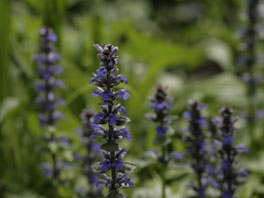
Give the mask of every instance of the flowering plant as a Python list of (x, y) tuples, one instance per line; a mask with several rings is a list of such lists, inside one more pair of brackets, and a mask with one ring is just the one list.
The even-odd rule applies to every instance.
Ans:
[[(135, 168), (133, 164), (121, 160), (126, 156), (127, 151), (119, 147), (118, 142), (119, 139), (126, 139), (130, 141), (131, 139), (130, 133), (125, 124), (130, 121), (127, 117), (126, 108), (117, 101), (121, 99), (126, 100), (131, 96), (125, 89), (118, 90), (114, 88), (123, 82), (127, 84), (127, 79), (121, 74), (117, 75), (118, 69), (117, 65), (119, 59), (115, 54), (119, 48), (110, 44), (99, 46), (101, 45), (96, 44), (94, 46), (99, 52), (98, 57), (101, 62), (99, 68), (89, 82), (96, 85), (97, 87), (92, 94), (93, 97), (101, 97), (101, 103), (99, 103), (101, 110), (102, 111), (94, 115), (94, 119), (91, 125), (93, 127), (94, 131), (90, 138), (92, 139), (98, 136), (102, 137), (105, 141), (105, 143), (101, 145), (101, 149), (104, 150), (103, 154), (104, 160), (94, 166), (95, 171), (99, 172), (104, 179), (96, 182), (95, 186), (103, 185), (109, 189), (107, 197), (112, 198), (122, 198), (127, 196), (120, 193), (118, 189), (128, 186), (132, 188), (133, 184), (130, 180), (134, 178), (128, 173)], [(105, 173), (110, 172), (110, 177)]]
[(173, 134), (173, 130), (169, 125), (172, 121), (171, 117), (169, 115), (169, 111), (172, 107), (171, 100), (167, 95), (166, 89), (161, 86), (156, 87), (156, 92), (154, 97), (150, 99), (150, 104), (154, 111), (154, 114), (150, 114), (146, 117), (151, 120), (155, 123), (156, 123), (156, 136), (154, 142), (157, 145), (161, 147), (161, 153), (159, 153), (154, 149), (151, 150), (147, 153), (154, 153), (155, 156), (158, 162), (161, 166), (160, 177), (161, 175), (162, 183), (162, 198), (166, 198), (166, 177), (165, 175), (168, 163), (173, 159), (175, 158), (180, 160), (181, 156), (178, 152), (174, 151), (175, 152), (169, 152), (168, 146), (171, 142), (172, 138), (171, 137)]

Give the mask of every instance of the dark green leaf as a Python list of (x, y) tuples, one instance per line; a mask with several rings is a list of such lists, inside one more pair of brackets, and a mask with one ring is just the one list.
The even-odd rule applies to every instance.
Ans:
[(166, 135), (158, 137), (157, 136), (154, 140), (154, 143), (159, 146), (163, 146), (167, 145), (171, 142), (171, 138)]
[(92, 168), (95, 173), (101, 173), (102, 172), (101, 169), (101, 165), (99, 163), (101, 162), (99, 162), (94, 164), (93, 163)]
[(118, 151), (119, 149), (119, 147), (117, 143), (113, 141), (108, 141), (108, 142), (102, 145), (101, 144), (101, 149), (111, 152), (114, 151)]
[(126, 173), (130, 173), (136, 169), (136, 165), (130, 162), (124, 162), (123, 166), (125, 174)]
[(123, 195), (116, 191), (111, 190), (107, 195), (106, 198), (123, 198)]

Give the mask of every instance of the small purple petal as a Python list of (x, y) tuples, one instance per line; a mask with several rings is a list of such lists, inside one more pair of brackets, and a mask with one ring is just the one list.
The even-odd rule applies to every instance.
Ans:
[(164, 136), (167, 131), (167, 127), (162, 126), (158, 126), (156, 129), (156, 133), (158, 137), (163, 136)]
[(115, 78), (116, 80), (120, 79), (122, 81), (120, 82), (125, 82), (126, 85), (128, 82), (126, 78), (121, 74), (119, 75)]
[(170, 154), (170, 159), (174, 158), (180, 160), (184, 159), (183, 158), (182, 155), (177, 152), (174, 152)]
[(184, 114), (183, 114), (185, 119), (187, 120), (191, 120), (191, 112), (189, 111), (185, 111)]
[(92, 140), (96, 137), (99, 136), (103, 137), (104, 135), (104, 134), (97, 132), (96, 132), (92, 133), (92, 135), (90, 136), (90, 140)]
[(241, 170), (239, 173), (244, 176), (247, 177), (249, 176), (249, 173), (245, 170)]
[(245, 146), (241, 145), (237, 146), (236, 145), (236, 149), (241, 152), (245, 154), (248, 154), (248, 150)]
[(99, 180), (95, 182), (92, 186), (92, 188), (97, 187), (99, 187), (101, 185), (105, 185), (108, 183), (105, 181)]
[(65, 87), (65, 83), (64, 85), (63, 81), (59, 80), (57, 80), (55, 84), (56, 86), (61, 88), (64, 89)]
[(113, 164), (111, 165), (114, 166), (116, 171), (124, 170), (123, 169), (123, 164), (125, 163), (120, 160), (115, 160)]
[(103, 50), (101, 46), (97, 44), (92, 45), (95, 47), (98, 52), (103, 53)]
[(116, 46), (114, 47), (113, 47), (110, 53), (111, 57), (112, 56), (118, 51), (118, 47)]
[(146, 155), (154, 155), (157, 159), (159, 156), (159, 155), (157, 151), (158, 150), (152, 149), (148, 151), (147, 150)]
[(107, 160), (104, 161), (99, 163), (101, 166), (100, 170), (103, 172), (107, 172), (111, 167), (111, 163)]
[(46, 37), (47, 39), (48, 40), (52, 42), (56, 42), (57, 40), (57, 35), (53, 33), (49, 33), (49, 35), (48, 33)]

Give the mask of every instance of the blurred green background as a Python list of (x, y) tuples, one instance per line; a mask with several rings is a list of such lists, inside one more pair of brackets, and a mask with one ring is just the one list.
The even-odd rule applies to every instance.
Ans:
[[(133, 140), (124, 146), (129, 150), (128, 158), (139, 166), (135, 172), (135, 187), (126, 191), (130, 198), (158, 198), (160, 193), (160, 180), (155, 166), (151, 160), (147, 160), (142, 153), (154, 147), (152, 141), (155, 135), (154, 125), (145, 119), (145, 113), (149, 111), (148, 96), (153, 94), (155, 85), (161, 84), (168, 87), (169, 95), (174, 98), (175, 105), (171, 113), (178, 117), (173, 124), (176, 132), (173, 148), (183, 152), (184, 146), (180, 139), (180, 130), (187, 126), (181, 115), (186, 108), (186, 100), (193, 98), (209, 105), (205, 113), (208, 117), (217, 115), (220, 107), (228, 105), (235, 109), (236, 115), (240, 115), (248, 109), (246, 94), (246, 87), (236, 74), (237, 69), (236, 60), (240, 53), (239, 48), (241, 42), (236, 36), (238, 31), (245, 23), (245, 1), (240, 0), (79, 0), (0, 0), (0, 140), (0, 198), (54, 198), (55, 187), (49, 179), (44, 178), (39, 166), (43, 160), (40, 150), (42, 130), (38, 124), (36, 109), (33, 104), (36, 96), (33, 84), (36, 77), (35, 67), (32, 57), (38, 51), (39, 43), (38, 30), (44, 26), (52, 27), (59, 36), (57, 48), (63, 58), (61, 64), (65, 71), (62, 77), (67, 89), (59, 93), (66, 99), (66, 106), (62, 109), (67, 118), (58, 124), (57, 130), (72, 137), (72, 147), (79, 148), (81, 144), (72, 132), (80, 125), (79, 115), (86, 106), (97, 106), (98, 100), (88, 97), (94, 87), (88, 83), (91, 75), (99, 65), (93, 43), (111, 43), (119, 47), (120, 70), (127, 78), (129, 82), (126, 86), (132, 97), (125, 104), (131, 121), (129, 125)], [(240, 159), (239, 166), (247, 168), (250, 174), (249, 182), (239, 190), (240, 198), (264, 198), (264, 167), (263, 120), (258, 121), (253, 131), (249, 131), (245, 121), (241, 118), (237, 124), (237, 142), (245, 144), (249, 147), (250, 155)], [(184, 165), (178, 165), (171, 168), (168, 174), (168, 197), (182, 198), (190, 193), (187, 187), (191, 177), (190, 170)], [(61, 197), (70, 198), (74, 197), (74, 187), (77, 180), (78, 170), (69, 176), (70, 181), (67, 186), (57, 187)], [(258, 109), (264, 108), (263, 84), (260, 84), (256, 97), (256, 104)], [(259, 64), (255, 67), (258, 74), (263, 73), (263, 66)], [(263, 42), (259, 41), (259, 52), (263, 53)]]

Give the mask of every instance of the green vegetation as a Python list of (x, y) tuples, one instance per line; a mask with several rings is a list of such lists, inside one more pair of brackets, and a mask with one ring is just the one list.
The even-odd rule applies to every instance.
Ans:
[[(54, 198), (57, 192), (61, 198), (73, 198), (76, 184), (80, 183), (80, 171), (76, 164), (67, 177), (67, 184), (56, 185), (51, 180), (44, 177), (40, 168), (43, 157), (41, 149), (44, 143), (42, 139), (42, 129), (40, 128), (34, 103), (36, 95), (33, 85), (36, 75), (36, 68), (32, 58), (38, 50), (39, 44), (38, 30), (44, 26), (49, 26), (58, 34), (59, 40), (57, 48), (63, 58), (60, 64), (65, 70), (61, 78), (66, 85), (66, 89), (59, 92), (67, 102), (63, 109), (66, 119), (59, 122), (55, 131), (70, 137), (73, 149), (80, 148), (82, 142), (72, 133), (80, 124), (80, 114), (85, 107), (98, 107), (99, 100), (90, 96), (94, 87), (88, 83), (93, 73), (99, 66), (99, 61), (96, 56), (97, 52), (93, 47), (94, 43), (110, 43), (119, 47), (118, 54), (120, 58), (119, 68), (128, 80), (129, 84), (124, 86), (132, 97), (123, 103), (132, 122), (128, 124), (133, 140), (123, 146), (129, 149), (127, 158), (138, 166), (133, 173), (135, 187), (124, 190), (129, 198), (160, 198), (160, 179), (157, 165), (142, 153), (153, 148), (160, 149), (153, 144), (155, 133), (154, 125), (145, 118), (145, 113), (150, 111), (148, 96), (154, 93), (156, 85), (161, 84), (168, 87), (168, 93), (174, 100), (174, 106), (171, 110), (171, 114), (177, 117), (172, 126), (176, 131), (171, 149), (183, 152), (186, 147), (180, 138), (180, 131), (188, 125), (181, 114), (187, 109), (187, 99), (193, 99), (209, 105), (205, 112), (206, 117), (219, 115), (218, 110), (223, 106), (230, 106), (240, 118), (237, 124), (236, 141), (249, 147), (249, 155), (241, 157), (238, 165), (247, 169), (250, 175), (248, 182), (238, 190), (239, 198), (264, 198), (264, 146), (262, 142), (264, 137), (264, 119), (259, 119), (251, 130), (243, 116), (248, 110), (247, 88), (244, 82), (238, 77), (236, 60), (240, 55), (241, 40), (235, 35), (246, 24), (244, 0), (161, 0), (38, 0), (0, 0), (0, 198)], [(179, 164), (180, 168), (174, 167), (167, 171), (167, 198), (182, 198), (191, 192), (187, 187), (191, 177), (191, 170), (189, 166)], [(263, 92), (263, 82), (261, 82), (255, 98), (256, 108), (260, 110), (264, 107)], [(260, 75), (264, 74), (263, 63), (258, 63), (255, 68)], [(263, 55), (263, 41), (259, 40), (258, 52)], [(252, 146), (251, 139), (255, 139)]]

